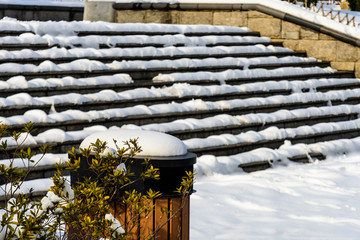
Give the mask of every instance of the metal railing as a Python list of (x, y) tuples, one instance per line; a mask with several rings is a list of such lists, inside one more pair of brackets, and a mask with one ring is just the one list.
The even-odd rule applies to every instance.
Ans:
[(342, 14), (341, 11), (330, 8), (330, 10), (324, 8), (324, 3), (321, 3), (320, 7), (317, 7), (316, 4), (312, 3), (309, 5), (307, 0), (298, 3), (297, 0), (287, 0), (287, 2), (295, 4), (301, 6), (301, 7), (309, 10), (310, 11), (314, 12), (323, 16), (331, 19), (344, 24), (347, 25), (355, 27), (359, 27), (359, 23), (358, 25), (355, 20), (355, 16), (352, 16), (347, 13)]

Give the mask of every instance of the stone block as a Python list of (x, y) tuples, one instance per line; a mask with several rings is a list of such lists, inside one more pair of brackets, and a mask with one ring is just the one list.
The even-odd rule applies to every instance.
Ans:
[(262, 13), (258, 11), (250, 10), (252, 11), (248, 11), (248, 17), (251, 18), (273, 18), (272, 16)]
[(260, 32), (262, 36), (270, 37), (275, 38), (280, 38), (281, 36), (281, 21), (280, 19), (270, 18), (249, 18), (248, 21), (248, 26), (251, 30), (256, 32)]
[(245, 12), (235, 11), (214, 11), (213, 18), (213, 24), (216, 25), (225, 25), (232, 26), (243, 27), (247, 26), (247, 15)]
[(318, 40), (319, 38), (319, 33), (308, 28), (301, 28), (300, 31), (300, 39), (313, 40)]
[(300, 26), (289, 22), (283, 21), (282, 20), (281, 31), (281, 36), (282, 38), (292, 40), (301, 38), (300, 37), (300, 33), (299, 33), (301, 28)]
[(113, 2), (111, 1), (107, 2), (105, 1), (97, 2), (93, 2), (85, 1), (84, 16), (84, 20), (93, 21), (97, 21), (114, 22), (115, 20), (115, 11), (113, 7)]
[(331, 62), (331, 67), (339, 71), (354, 71), (355, 69), (355, 62)]
[(316, 41), (310, 40), (299, 40), (298, 50), (301, 51), (306, 51), (309, 57), (313, 57), (319, 59), (323, 61), (336, 61), (336, 43), (335, 41), (323, 40)]
[(343, 42), (337, 41), (336, 42), (336, 61), (343, 62), (355, 62), (359, 60), (359, 48)]
[(213, 17), (213, 13), (210, 11), (184, 11), (179, 13), (180, 24), (212, 24)]
[(176, 10), (171, 10), (173, 11), (169, 11), (171, 19), (171, 23), (174, 24), (180, 24), (180, 12)]
[(285, 21), (282, 21), (282, 31), (285, 32), (295, 32), (295, 31), (299, 32), (301, 28), (301, 26)]
[(145, 23), (145, 14), (146, 14), (145, 10), (120, 10), (116, 11), (116, 22), (119, 23)]
[(286, 39), (293, 40), (299, 39), (299, 32), (295, 31), (297, 32), (282, 32), (282, 38)]
[(358, 62), (356, 62), (355, 65), (355, 76), (356, 78), (360, 78), (360, 61)]
[(298, 40), (294, 40), (284, 39), (283, 42), (283, 46), (286, 48), (288, 48), (294, 51), (306, 51), (304, 50), (299, 48), (299, 42)]
[(172, 19), (171, 16), (170, 11), (166, 11), (150, 10), (146, 10), (145, 13), (145, 22), (148, 23), (164, 23), (168, 24), (172, 23)]
[(319, 39), (322, 40), (334, 40), (335, 42), (336, 39), (326, 34), (320, 33), (319, 35)]

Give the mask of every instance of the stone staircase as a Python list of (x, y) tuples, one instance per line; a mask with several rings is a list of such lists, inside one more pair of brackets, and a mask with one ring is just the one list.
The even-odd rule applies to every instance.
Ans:
[[(96, 24), (86, 23), (72, 27), (70, 23), (66, 37), (52, 33), (44, 22), (42, 28), (31, 29), (30, 23), (20, 22), (24, 29), (20, 31), (18, 26), (0, 32), (0, 102), (1, 113), (0, 121), (7, 124), (10, 132), (21, 131), (25, 122), (33, 121), (36, 128), (23, 147), (39, 148), (43, 143), (53, 146), (52, 153), (62, 155), (73, 147), (77, 147), (88, 134), (110, 128), (131, 128), (166, 132), (183, 140), (189, 150), (199, 155), (227, 156), (247, 152), (261, 148), (279, 148), (286, 141), (307, 144), (339, 139), (356, 137), (360, 135), (360, 123), (358, 117), (360, 110), (360, 80), (354, 78), (353, 72), (337, 72), (329, 67), (329, 63), (306, 57), (305, 53), (298, 53), (282, 47), (279, 42), (274, 42), (244, 28), (209, 26), (189, 26), (138, 24), (134, 27), (124, 24), (106, 24), (100, 28)], [(43, 163), (34, 169), (28, 180), (50, 177), (54, 170), (54, 164)], [(251, 162), (240, 165), (246, 172), (268, 168), (273, 158), (267, 161)], [(308, 162), (308, 156), (294, 156), (290, 160)], [(326, 158), (322, 152), (309, 154), (319, 159)], [(17, 147), (10, 144), (7, 150), (12, 151)], [(6, 159), (6, 155), (1, 151), (0, 159)]]

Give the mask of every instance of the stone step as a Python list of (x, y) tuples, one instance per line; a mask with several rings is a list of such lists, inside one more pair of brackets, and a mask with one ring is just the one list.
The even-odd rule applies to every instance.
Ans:
[[(16, 123), (12, 120), (14, 117), (2, 118), (2, 122), (8, 123), (10, 132), (19, 131), (23, 128), (23, 124), (29, 121), (36, 123), (36, 128), (35, 135), (50, 129), (57, 128), (67, 131), (81, 130), (85, 127), (90, 127), (96, 125), (102, 125), (107, 127), (116, 126), (121, 126), (124, 124), (133, 124), (140, 125), (173, 121), (179, 118), (203, 118), (221, 114), (239, 115), (251, 113), (267, 113), (277, 111), (283, 109), (295, 109), (314, 106), (327, 106), (330, 102), (332, 105), (349, 104), (357, 104), (360, 100), (358, 90), (349, 90), (336, 92), (322, 93), (308, 93), (294, 94), (287, 96), (273, 96), (266, 98), (235, 99), (226, 101), (210, 102), (200, 101), (203, 109), (195, 108), (192, 106), (198, 100), (181, 103), (174, 103), (154, 105), (149, 106), (139, 105), (127, 108), (119, 108), (85, 112), (79, 112), (78, 110), (61, 112), (52, 115), (56, 119), (49, 122), (42, 122), (50, 116), (43, 113), (37, 113), (42, 117), (27, 115), (26, 117), (14, 116)], [(81, 114), (81, 118), (76, 117), (72, 117), (73, 114), (77, 115)], [(232, 106), (224, 108), (223, 104)], [(88, 118), (92, 120), (83, 119)]]
[[(220, 156), (233, 155), (241, 153), (250, 151), (261, 148), (265, 148), (276, 149), (283, 145), (285, 141), (289, 141), (293, 144), (309, 144), (322, 142), (341, 139), (345, 139), (354, 138), (360, 136), (360, 127), (357, 126), (357, 123), (348, 128), (346, 127), (343, 129), (331, 129), (335, 123), (331, 122), (326, 124), (330, 127), (322, 131), (303, 134), (282, 136), (274, 139), (267, 139), (256, 141), (244, 141), (240, 143), (213, 146), (203, 147), (188, 147), (188, 151), (196, 153), (198, 156), (211, 154), (210, 155)], [(351, 122), (350, 120), (345, 122), (339, 122), (347, 124)], [(286, 131), (293, 131), (293, 129), (283, 129)], [(316, 127), (317, 126), (307, 126), (307, 128)], [(353, 120), (359, 123), (359, 119)], [(326, 123), (320, 123), (325, 127)], [(302, 126), (298, 128), (303, 128), (306, 126)], [(195, 140), (199, 142), (200, 138)], [(186, 141), (190, 141), (186, 139), (185, 144), (187, 144)], [(271, 129), (272, 133), (275, 130)]]
[[(79, 37), (86, 36), (94, 35), (99, 36), (120, 36), (141, 35), (145, 35), (152, 36), (159, 35), (159, 36), (175, 34), (179, 34), (180, 32), (171, 32), (151, 31), (153, 32), (147, 31), (138, 31), (136, 30), (130, 31), (86, 31), (82, 30), (84, 31), (78, 31), (77, 34)], [(184, 32), (180, 34), (182, 34), (186, 36), (212, 36), (210, 35), (217, 36), (251, 36), (260, 37), (260, 33), (258, 32), (252, 32), (248, 31), (240, 32), (238, 31), (234, 32), (228, 31), (230, 32), (224, 31), (217, 31), (205, 32), (198, 31), (194, 32)]]
[[(274, 163), (278, 163), (282, 161), (281, 159), (274, 159), (276, 160), (264, 161), (252, 162), (243, 164), (239, 164), (238, 167), (242, 169), (245, 172), (249, 173), (268, 169), (272, 167)], [(295, 156), (293, 157), (289, 157), (289, 160), (295, 162), (306, 163), (310, 163), (309, 156), (311, 159), (324, 160), (325, 160), (326, 156), (321, 153), (310, 153), (308, 154)]]
[[(209, 47), (220, 46), (250, 46), (260, 44), (266, 46), (270, 46), (283, 47), (283, 43), (281, 42), (260, 42), (262, 41), (256, 42), (232, 42), (218, 41), (220, 42), (212, 43), (208, 43), (203, 46)], [(117, 43), (111, 46), (107, 44), (99, 44), (99, 48), (102, 49), (117, 47), (120, 48), (129, 48), (150, 47), (164, 47), (168, 46), (166, 44), (158, 43)], [(187, 45), (183, 43), (177, 43), (172, 45), (172, 46), (177, 47), (183, 47)]]
[[(57, 44), (53, 44), (51, 45), (46, 43), (30, 44), (32, 43), (14, 44), (8, 44), (0, 43), (0, 50), (15, 51), (26, 49), (35, 50), (44, 50), (55, 47), (59, 48), (63, 47), (67, 49), (76, 48), (81, 48), (83, 45), (76, 44), (69, 46), (61, 46)], [(98, 49), (120, 48), (134, 48), (151, 47), (160, 48), (167, 47), (167, 44), (159, 43), (131, 43), (125, 42), (127, 43), (116, 43), (112, 45), (100, 43)], [(246, 46), (251, 46), (260, 44), (266, 46), (284, 47), (281, 42), (260, 42), (262, 41), (256, 42), (224, 42), (220, 41), (216, 43), (208, 43), (203, 46), (209, 47), (224, 46), (232, 47), (230, 46), (239, 46), (237, 47)], [(184, 43), (176, 43), (170, 46), (177, 47), (184, 47), (187, 45)], [(303, 54), (305, 53), (300, 53)]]
[[(69, 91), (68, 94), (60, 95), (54, 95), (50, 98), (45, 97), (41, 98), (33, 98), (27, 97), (29, 104), (14, 104), (4, 105), (0, 107), (2, 113), (2, 117), (8, 117), (16, 115), (21, 115), (30, 110), (35, 109), (50, 113), (51, 109), (61, 112), (72, 109), (84, 111), (104, 110), (111, 108), (124, 108), (139, 105), (150, 106), (156, 104), (164, 104), (174, 102), (180, 103), (201, 97), (202, 101), (213, 101), (237, 99), (244, 99), (256, 97), (261, 98), (278, 95), (290, 95), (296, 87), (297, 91), (308, 92), (314, 89), (318, 92), (324, 92), (332, 90), (340, 90), (353, 89), (357, 86), (360, 89), (360, 81), (348, 79), (348, 82), (344, 82), (334, 81), (336, 82), (327, 81), (327, 85), (321, 84), (321, 81), (313, 80), (299, 84), (288, 82), (284, 88), (285, 82), (280, 83), (274, 82), (265, 82), (262, 84), (273, 87), (269, 90), (265, 89), (253, 90), (255, 85), (251, 84), (234, 86), (229, 85), (225, 86), (198, 86), (186, 85), (182, 84), (166, 88), (137, 88), (134, 84), (132, 90), (123, 92), (116, 92), (112, 88), (108, 94), (115, 94), (117, 98), (113, 97), (106, 100), (97, 100), (97, 96), (101, 99), (103, 94), (100, 90), (92, 95), (83, 95), (77, 94), (73, 91)], [(16, 93), (14, 96), (9, 95), (9, 100), (18, 101)], [(72, 98), (77, 98), (84, 99), (79, 103), (74, 103)], [(214, 87), (220, 88), (217, 92), (212, 93)], [(187, 88), (186, 94), (184, 95), (182, 88)], [(125, 99), (122, 95), (128, 95), (132, 96)], [(60, 103), (58, 99), (63, 99)], [(145, 98), (143, 95), (149, 95)], [(6, 100), (5, 100), (3, 104), (6, 104)], [(5, 90), (6, 94), (9, 91)]]
[[(133, 80), (137, 80), (148, 81), (153, 78), (161, 74), (170, 74), (174, 72), (174, 71), (179, 72), (196, 72), (200, 71), (213, 72), (219, 72), (230, 69), (234, 69), (241, 70), (243, 67), (237, 64), (231, 65), (227, 65), (223, 65), (215, 66), (202, 66), (192, 67), (188, 66), (178, 67), (174, 66), (162, 67), (156, 67), (144, 70), (139, 68), (129, 68), (125, 69), (120, 66), (115, 69), (95, 70), (74, 70), (70, 71), (68, 70), (58, 71), (14, 72), (2, 72), (0, 75), (0, 80), (5, 81), (12, 77), (22, 75), (27, 79), (42, 78), (59, 78), (67, 76), (71, 76), (77, 78), (81, 78), (111, 75), (122, 73), (129, 74)], [(330, 63), (324, 62), (295, 62), (293, 63), (280, 63), (266, 64), (250, 65), (249, 68), (252, 69), (258, 68), (269, 69), (274, 69), (282, 67), (328, 67)], [(219, 63), (222, 59), (218, 59)], [(182, 59), (178, 59), (179, 61)]]
[[(239, 125), (235, 126), (221, 127), (221, 132), (219, 133), (236, 135), (239, 133), (246, 133), (245, 130), (258, 131), (268, 128), (270, 126), (283, 126), (287, 127), (288, 122), (293, 127), (300, 126), (309, 123), (309, 126), (322, 122), (332, 124), (336, 123), (336, 120), (341, 121), (345, 119), (357, 119), (358, 113), (349, 113), (351, 114), (328, 115), (322, 115), (299, 119), (291, 119), (283, 121), (274, 122), (265, 126), (261, 126), (257, 128), (256, 124), (251, 126), (243, 126)], [(283, 144), (284, 139), (277, 139), (273, 140), (264, 140), (256, 142), (236, 144), (232, 145), (211, 147), (199, 149), (191, 149), (190, 151), (194, 152), (200, 155), (208, 154), (210, 152), (214, 155), (222, 155), (223, 151), (228, 151), (232, 154), (236, 154), (253, 150), (265, 145), (269, 148), (269, 144), (275, 148)], [(330, 139), (338, 139), (346, 136), (353, 137), (359, 135), (360, 131), (355, 128), (349, 129), (341, 129), (333, 132), (329, 131), (315, 134), (306, 134), (306, 136), (298, 136), (285, 138), (285, 140), (291, 140), (292, 143), (311, 143), (319, 141), (325, 141), (324, 136), (330, 136)], [(26, 180), (51, 177), (55, 171), (55, 165), (41, 165), (32, 169), (31, 173), (27, 176)], [(271, 167), (271, 161), (264, 161), (256, 162), (257, 161), (239, 165), (244, 171), (248, 172), (265, 169)], [(78, 148), (83, 139), (75, 141), (67, 141), (63, 143), (56, 143), (52, 144), (53, 147), (52, 152), (59, 153), (65, 152), (73, 147)], [(180, 138), (186, 136), (185, 139), (192, 135), (186, 130), (173, 132), (167, 132), (167, 133)], [(301, 155), (289, 158), (290, 160), (298, 162), (308, 162), (308, 155)], [(204, 134), (206, 131), (207, 136), (212, 136), (218, 129), (212, 129), (197, 129)], [(322, 154), (318, 153), (319, 154), (311, 154), (311, 156), (320, 159), (324, 158)], [(0, 184), (3, 184), (4, 180), (0, 178)], [(69, 172), (65, 170), (65, 175), (69, 175)], [(237, 129), (234, 133), (230, 128)], [(195, 137), (200, 137), (199, 135), (195, 134)], [(33, 149), (37, 147), (32, 145)], [(273, 161), (279, 161), (274, 159)]]
[[(25, 87), (17, 86), (13, 88), (6, 88), (0, 89), (0, 97), (5, 98), (20, 92), (28, 94), (33, 97), (38, 97), (51, 96), (72, 93), (87, 94), (96, 93), (102, 90), (110, 89), (116, 92), (118, 92), (140, 88), (145, 88), (169, 86), (174, 84), (171, 82), (163, 82), (137, 81), (134, 83), (123, 83), (87, 85), (68, 85), (64, 86), (60, 83), (65, 80), (59, 78), (54, 80), (58, 83), (57, 85), (52, 81), (52, 85), (44, 87)], [(263, 77), (240, 79), (236, 79), (228, 80), (228, 84), (253, 83), (266, 83), (267, 80), (274, 81), (281, 81), (286, 80), (288, 81), (305, 80), (309, 78), (325, 78), (329, 77), (340, 78), (348, 78), (353, 76), (353, 72), (336, 72), (331, 74), (324, 74), (314, 75), (304, 74), (301, 76), (286, 76), (262, 78)], [(326, 91), (359, 88), (359, 82), (347, 82), (340, 84), (330, 84), (330, 86), (323, 85), (321, 86), (317, 86), (317, 91)], [(185, 81), (185, 83), (189, 83), (195, 85), (204, 86), (219, 85), (221, 82), (211, 81), (190, 81), (192, 82)], [(266, 93), (259, 93), (255, 95), (266, 96)], [(305, 88), (301, 90), (306, 93), (309, 89)], [(45, 82), (50, 81), (47, 79), (40, 79)], [(82, 79), (82, 82), (86, 81), (86, 79)]]
[[(0, 58), (0, 64), (8, 63), (29, 64), (39, 65), (45, 61), (50, 61), (56, 64), (71, 62), (80, 59), (87, 59), (92, 60), (99, 61), (103, 63), (110, 63), (114, 61), (127, 61), (142, 60), (140, 61), (149, 60), (172, 60), (184, 58), (199, 59), (210, 58), (227, 58), (225, 57), (242, 58), (267, 57), (272, 56), (280, 58), (281, 57), (291, 56), (306, 57), (306, 53), (302, 52), (243, 52), (235, 53), (237, 52), (221, 53), (208, 53), (204, 54), (190, 53), (173, 54), (169, 55), (165, 54), (161, 55), (143, 55), (147, 48), (143, 49), (139, 48), (138, 50), (144, 50), (138, 53), (140, 55), (132, 55), (124, 56), (126, 55), (103, 56), (92, 56), (92, 55), (81, 57), (76, 56), (68, 57), (49, 57), (27, 58), (21, 57), (21, 55), (17, 58)], [(324, 65), (329, 66), (329, 63), (322, 62)], [(125, 51), (129, 49), (120, 49)], [(99, 55), (102, 53), (99, 51)], [(159, 49), (160, 51), (163, 49)]]
[[(278, 76), (270, 76), (242, 77), (227, 79), (223, 81), (227, 84), (234, 85), (241, 83), (245, 84), (246, 83), (250, 83), (272, 81), (283, 81), (281, 80), (293, 81), (313, 79), (334, 78), (354, 78), (354, 71), (339, 71), (337, 72), (333, 72), (311, 73), (306, 73), (299, 75), (298, 74), (290, 75), (287, 74)], [(202, 80), (204, 79), (199, 80), (195, 79), (196, 80), (189, 80), (185, 79), (187, 80), (183, 80), (169, 81), (170, 82), (165, 81), (159, 82), (167, 86), (177, 83), (186, 83), (194, 85), (211, 85), (215, 82), (219, 82), (215, 79), (209, 80)]]
[(32, 31), (16, 30), (0, 30), (0, 37), (14, 36), (18, 36), (25, 33), (33, 33)]

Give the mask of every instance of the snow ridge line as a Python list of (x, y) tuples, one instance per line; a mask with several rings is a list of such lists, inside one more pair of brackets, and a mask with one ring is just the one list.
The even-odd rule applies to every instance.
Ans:
[(284, 106), (288, 104), (300, 104), (321, 102), (344, 101), (348, 99), (360, 97), (360, 89), (355, 89), (351, 90), (330, 91), (325, 93), (320, 92), (300, 93), (296, 93), (286, 96), (272, 96), (265, 98), (257, 98), (241, 99), (217, 101), (213, 102), (199, 100), (193, 100), (182, 103), (156, 104), (150, 106), (138, 105), (133, 107), (109, 109), (97, 111), (91, 111), (85, 112), (77, 110), (68, 110), (63, 112), (47, 114), (40, 110), (31, 110), (20, 116), (4, 117), (0, 117), (0, 121), (10, 126), (17, 126), (22, 125), (30, 121), (36, 123), (64, 123), (74, 121), (81, 121), (90, 122), (99, 119), (107, 119), (120, 118), (132, 116), (140, 116), (142, 115), (155, 116), (159, 114), (167, 114), (204, 111), (219, 110), (232, 110), (253, 107), (257, 107)]
[(245, 27), (215, 26), (205, 25), (158, 24), (154, 23), (145, 24), (139, 23), (125, 23), (125, 24), (101, 22), (76, 21), (72, 22), (61, 22), (49, 21), (45, 22), (33, 21), (19, 21), (15, 19), (8, 18), (0, 19), (0, 28), (4, 31), (26, 31), (35, 33), (39, 35), (43, 35), (47, 34), (57, 36), (72, 36), (77, 35), (78, 32), (86, 31), (99, 32), (110, 32), (108, 31), (117, 32), (148, 33), (159, 32), (163, 33), (166, 32), (175, 34), (198, 33), (224, 32), (241, 33), (248, 33), (251, 31)]
[(252, 144), (257, 142), (275, 140), (287, 140), (294, 139), (300, 137), (308, 137), (330, 133), (346, 131), (353, 130), (360, 130), (360, 119), (355, 119), (357, 120), (353, 120), (338, 122), (322, 123), (316, 124), (312, 126), (302, 126), (295, 128), (286, 128), (280, 129), (273, 126), (266, 129), (258, 132), (252, 131), (247, 132), (236, 135), (226, 134), (219, 135), (215, 135), (205, 138), (196, 138), (185, 140), (183, 141), (189, 150), (190, 151), (197, 149), (201, 149), (222, 146), (227, 146), (241, 144)]
[(206, 46), (227, 44), (241, 44), (245, 45), (258, 44), (268, 44), (271, 42), (270, 38), (265, 37), (245, 36), (210, 36), (192, 37), (181, 35), (169, 35), (149, 36), (145, 35), (119, 36), (88, 36), (84, 37), (72, 36), (68, 36), (65, 38), (62, 36), (56, 36), (47, 34), (42, 36), (31, 33), (24, 33), (16, 37), (14, 36), (0, 37), (0, 46), (7, 47), (26, 44), (29, 45), (37, 45), (41, 44), (49, 46), (68, 47), (74, 48), (81, 47), (98, 49), (102, 47), (113, 47), (121, 45), (127, 46), (132, 45), (143, 45), (166, 46), (184, 45), (185, 46)]
[[(259, 142), (273, 140), (287, 140), (305, 136), (308, 137), (336, 132), (340, 133), (344, 131), (355, 130), (360, 129), (360, 119), (347, 121), (319, 123), (312, 126), (302, 126), (295, 128), (287, 128), (269, 127), (262, 131), (257, 132), (253, 131), (249, 131), (236, 135), (229, 134), (213, 135), (206, 138), (195, 138), (184, 140), (185, 145), (188, 147), (189, 151), (196, 151), (196, 149), (202, 149), (220, 146), (228, 146), (240, 144), (252, 144)], [(78, 131), (70, 131), (66, 132), (60, 129), (51, 129), (39, 134), (36, 136), (29, 135), (26, 139), (24, 145), (33, 146), (45, 143), (50, 143), (55, 144), (73, 141), (79, 142), (88, 136), (94, 133), (109, 130), (115, 130), (121, 128), (115, 126), (108, 128), (104, 126), (94, 126)], [(287, 112), (292, 118), (296, 114), (300, 114), (295, 117), (304, 117), (326, 115), (330, 114), (334, 109), (337, 115), (343, 113), (347, 114), (360, 112), (360, 105), (352, 106), (343, 105), (335, 107), (325, 107), (320, 109), (312, 108), (290, 111)], [(262, 123), (265, 124), (287, 119), (283, 115), (284, 109), (272, 114), (251, 114), (229, 118), (230, 124), (244, 125), (259, 122), (255, 120), (251, 122), (253, 115), (268, 115), (269, 121)], [(174, 124), (167, 129), (151, 128), (146, 128), (143, 130), (148, 130), (166, 132), (176, 131), (176, 127), (181, 127), (181, 123), (191, 123), (194, 119), (177, 120), (180, 124), (174, 122), (167, 125)], [(211, 118), (196, 121), (210, 124), (214, 124), (214, 119), (217, 120), (216, 126), (205, 126), (208, 127), (218, 127), (228, 123), (226, 121), (226, 115), (221, 115)], [(9, 146), (15, 146), (16, 142), (10, 137), (6, 137), (1, 140), (7, 140)], [(240, 121), (247, 119), (251, 120), (246, 123)], [(122, 129), (130, 129), (125, 124)], [(186, 131), (186, 128), (182, 128), (181, 131)], [(313, 110), (313, 114), (309, 113)], [(203, 124), (201, 127), (204, 128)]]
[(266, 46), (258, 44), (253, 46), (224, 46), (206, 47), (202, 46), (180, 47), (171, 47), (157, 48), (153, 47), (133, 48), (117, 48), (105, 49), (83, 48), (77, 48), (69, 49), (52, 47), (54, 48), (43, 50), (34, 50), (26, 49), (15, 51), (0, 50), (0, 56), (2, 61), (13, 60), (17, 59), (21, 60), (28, 59), (38, 60), (45, 59), (58, 59), (89, 58), (122, 57), (140, 57), (138, 58), (149, 56), (156, 58), (166, 56), (170, 57), (183, 56), (183, 59), (187, 55), (203, 55), (205, 56), (221, 54), (262, 53), (291, 53), (294, 51), (282, 47)]
[(261, 64), (299, 63), (312, 63), (318, 62), (313, 58), (307, 58), (291, 56), (285, 57), (279, 57), (281, 58), (270, 56), (272, 57), (244, 58), (236, 58), (228, 57), (216, 59), (216, 58), (195, 59), (185, 58), (173, 60), (157, 60), (143, 61), (139, 60), (129, 61), (113, 61), (112, 63), (106, 64), (99, 61), (84, 59), (75, 60), (68, 63), (55, 64), (51, 61), (47, 60), (38, 65), (29, 64), (7, 63), (0, 64), (0, 72), (5, 73), (23, 74), (28, 73), (48, 72), (53, 73), (65, 71), (86, 71), (90, 72), (108, 70), (147, 70), (153, 69), (154, 70), (164, 69), (195, 68), (206, 67), (213, 66), (211, 67), (229, 66), (246, 68), (250, 66), (255, 66)]
[(320, 153), (326, 157), (341, 156), (358, 152), (360, 148), (360, 137), (349, 139), (342, 139), (323, 142), (312, 144), (296, 144), (292, 145), (290, 141), (285, 141), (284, 145), (277, 149), (263, 148), (258, 149), (243, 153), (236, 154), (231, 156), (213, 156), (207, 155), (198, 157), (195, 168), (198, 175), (202, 176), (217, 174), (230, 174), (239, 171), (238, 166), (251, 163), (259, 163), (268, 162), (272, 165), (283, 164), (281, 165), (286, 165), (289, 160), (301, 156), (309, 156), (309, 161), (314, 161), (318, 160), (310, 157), (310, 155)]
[(37, 78), (28, 80), (23, 76), (18, 76), (12, 77), (6, 81), (0, 81), (0, 90), (13, 89), (18, 89), (19, 91), (27, 89), (44, 88), (42, 89), (53, 88), (59, 88), (73, 86), (94, 86), (109, 85), (126, 84), (130, 84), (134, 83), (129, 74), (115, 74), (111, 76), (103, 76), (84, 78), (76, 78), (69, 76), (61, 78), (50, 78), (46, 79), (42, 78)]
[(211, 81), (218, 82), (222, 84), (226, 84), (226, 81), (235, 80), (247, 79), (258, 78), (281, 76), (294, 76), (312, 74), (327, 74), (334, 73), (337, 71), (329, 67), (325, 68), (315, 67), (302, 68), (298, 67), (279, 67), (281, 68), (271, 69), (271, 70), (260, 68), (254, 69), (232, 70), (228, 70), (220, 72), (198, 72), (195, 74), (191, 72), (187, 72), (166, 74), (160, 74), (153, 78), (153, 82), (182, 82), (205, 81)]
[[(205, 139), (196, 138), (187, 140), (184, 141), (189, 150), (196, 148), (196, 143), (198, 148), (213, 147), (216, 145), (210, 143), (213, 143), (217, 140), (223, 146), (227, 140), (227, 145), (232, 145), (242, 143), (247, 143), (249, 144), (266, 140), (273, 140), (295, 138), (300, 136), (322, 134), (334, 131), (341, 131), (355, 129), (359, 129), (360, 125), (360, 119), (355, 120), (335, 123), (322, 123), (311, 126), (303, 126), (296, 128), (280, 129), (275, 127), (271, 127), (257, 133), (252, 131), (247, 132), (237, 135), (226, 134), (215, 136), (211, 136)], [(262, 148), (228, 157), (216, 157), (219, 158), (232, 159), (233, 162), (236, 158), (236, 165), (254, 162), (283, 160), (306, 154), (320, 152), (326, 155), (347, 151), (354, 150), (351, 144), (345, 147), (334, 144), (335, 143), (346, 141), (349, 142), (349, 140), (337, 140), (335, 141), (331, 141), (332, 147), (325, 148), (321, 146), (328, 143), (313, 144), (313, 148), (309, 150), (309, 147), (304, 148), (305, 144), (298, 144), (294, 147), (290, 148), (292, 151), (285, 156), (273, 153), (282, 151)], [(50, 138), (59, 140), (59, 136), (62, 137), (66, 135), (69, 138), (72, 134), (71, 132), (59, 134), (62, 131), (58, 129), (53, 129), (35, 137), (29, 136), (26, 143), (27, 145), (38, 144), (42, 142), (48, 142), (50, 140), (42, 137), (47, 136)], [(71, 141), (80, 140), (86, 137), (86, 136), (95, 132), (108, 130), (104, 127), (100, 126), (95, 126), (83, 131), (74, 131)], [(52, 165), (48, 163), (53, 161), (54, 156), (57, 162), (61, 160), (56, 155), (51, 155), (50, 160), (46, 160), (40, 165)], [(234, 167), (229, 167), (227, 170), (236, 171)], [(285, 147), (289, 147), (289, 141), (285, 142)], [(198, 161), (198, 166), (204, 164), (200, 161)], [(118, 129), (118, 127), (112, 127), (108, 129)], [(9, 142), (11, 146), (11, 138), (8, 138)], [(74, 138), (81, 136), (78, 140)], [(64, 139), (64, 141), (69, 141), (70, 139)], [(213, 172), (217, 170), (212, 167)], [(283, 145), (280, 150), (284, 149)]]
[[(100, 131), (105, 131), (111, 129), (130, 129), (156, 131), (171, 134), (177, 131), (186, 131), (216, 128), (224, 126), (239, 126), (239, 127), (248, 125), (261, 124), (265, 126), (269, 124), (289, 120), (294, 120), (300, 118), (314, 118), (324, 116), (339, 115), (344, 114), (348, 115), (360, 113), (360, 105), (338, 105), (340, 106), (322, 107), (317, 108), (313, 107), (304, 109), (289, 110), (280, 110), (273, 113), (261, 114), (263, 113), (233, 116), (224, 114), (202, 119), (180, 119), (172, 122), (166, 123), (150, 124), (138, 126), (132, 124), (124, 125), (120, 128), (115, 126), (107, 128), (103, 126), (95, 126), (76, 131), (65, 131), (58, 129), (54, 129), (48, 130), (33, 137), (37, 144), (49, 142), (56, 143), (61, 143), (67, 141), (80, 141), (90, 134)], [(53, 137), (55, 136), (62, 136), (60, 137)]]
[[(337, 79), (325, 79), (317, 80), (317, 79), (302, 81), (268, 81), (261, 84), (253, 83), (238, 85), (203, 86), (191, 85), (187, 83), (176, 83), (172, 86), (159, 88), (151, 87), (150, 89), (146, 88), (141, 88), (117, 92), (110, 90), (103, 90), (96, 93), (88, 94), (81, 94), (73, 93), (43, 97), (33, 97), (26, 93), (20, 93), (4, 98), (0, 98), (0, 107), (3, 108), (13, 106), (40, 106), (44, 105), (61, 104), (82, 104), (92, 102), (109, 102), (134, 99), (152, 99), (164, 97), (185, 97), (194, 96), (192, 97), (222, 95), (232, 93), (248, 93), (261, 91), (282, 90), (291, 90), (295, 93), (304, 90), (316, 91), (317, 88), (323, 86), (333, 86), (341, 84), (360, 83), (360, 79)], [(105, 79), (109, 83), (115, 84), (115, 81), (130, 83), (130, 77), (125, 74), (118, 74), (107, 78), (101, 77), (86, 79), (80, 79), (81, 83), (88, 81), (101, 81)], [(27, 85), (26, 80), (22, 77), (16, 77), (9, 83), (22, 84)], [(68, 82), (73, 81), (77, 81), (73, 78), (69, 77), (64, 79)]]
[(312, 107), (303, 109), (285, 110), (285, 109), (270, 113), (253, 113), (249, 114), (232, 116), (227, 114), (222, 114), (211, 117), (200, 119), (188, 118), (190, 119), (181, 119), (166, 123), (157, 123), (138, 126), (133, 124), (127, 124), (122, 126), (123, 129), (132, 129), (163, 132), (171, 134), (172, 132), (197, 130), (204, 129), (215, 128), (225, 126), (238, 125), (238, 126), (258, 124), (265, 126), (268, 124), (284, 121), (299, 119), (319, 117), (322, 116), (334, 116), (344, 114), (360, 114), (360, 105), (340, 105), (336, 106)]

